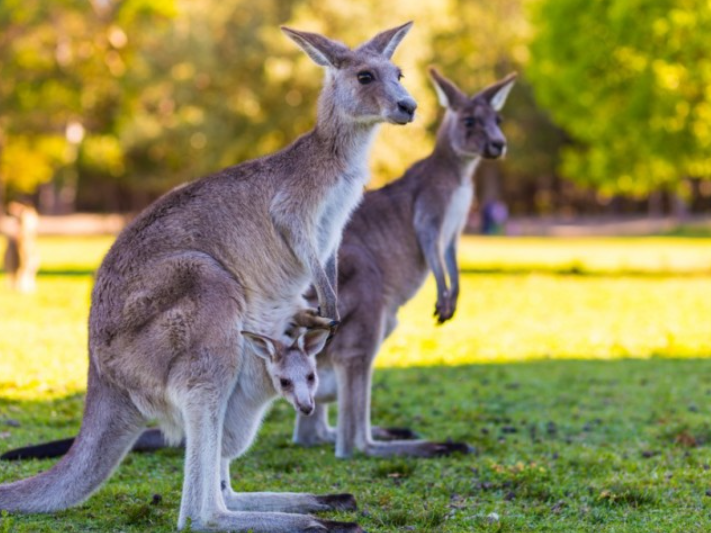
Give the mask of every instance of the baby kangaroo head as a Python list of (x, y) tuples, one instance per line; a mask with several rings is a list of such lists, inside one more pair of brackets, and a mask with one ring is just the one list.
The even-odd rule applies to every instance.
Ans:
[(382, 122), (405, 124), (413, 120), (417, 105), (415, 101), (400, 83), (402, 76), (401, 70), (390, 61), (397, 46), (410, 29), (413, 23), (409, 22), (400, 26), (382, 32), (352, 51), (343, 44), (318, 34), (299, 31), (285, 27), (281, 29), (304, 50), (317, 64), (326, 68), (326, 80), (320, 102), (321, 111), (329, 114), (334, 111), (347, 120), (370, 124)]
[(506, 153), (506, 140), (500, 128), (501, 120), (499, 112), (503, 107), (516, 79), (516, 73), (511, 74), (481, 91), (472, 97), (468, 96), (452, 82), (443, 76), (435, 68), (430, 68), (430, 73), (441, 104), (447, 111), (438, 135), (440, 142), (448, 142), (457, 155), (465, 157), (482, 156), (489, 159), (497, 159)]
[(318, 386), (316, 355), (322, 351), (330, 334), (330, 329), (311, 329), (303, 331), (290, 347), (269, 337), (242, 330), (242, 334), (254, 353), (265, 361), (267, 371), (278, 394), (285, 398), (298, 411), (309, 416), (315, 408), (315, 396)]

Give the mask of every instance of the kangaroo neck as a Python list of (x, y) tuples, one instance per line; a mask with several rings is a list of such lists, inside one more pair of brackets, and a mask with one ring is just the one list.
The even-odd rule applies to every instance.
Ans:
[(456, 185), (468, 185), (473, 183), (473, 177), (477, 167), (481, 159), (479, 155), (462, 154), (455, 151), (448, 137), (442, 135), (438, 135), (435, 147), (430, 157), (437, 167), (443, 169), (456, 180)]
[(314, 138), (323, 148), (324, 155), (335, 162), (340, 168), (350, 168), (356, 165), (367, 165), (367, 154), (378, 126), (376, 122), (357, 122), (343, 115), (336, 107), (326, 93), (319, 101), (319, 106), (316, 126), (313, 131)]

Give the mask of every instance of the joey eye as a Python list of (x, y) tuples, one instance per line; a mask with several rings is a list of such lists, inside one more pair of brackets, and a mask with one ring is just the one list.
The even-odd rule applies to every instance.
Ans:
[(465, 126), (469, 128), (472, 127), (474, 127), (476, 124), (476, 119), (473, 117), (465, 117), (463, 121)]
[(369, 84), (374, 81), (375, 81), (375, 77), (373, 73), (369, 71), (360, 71), (357, 75), (358, 82), (364, 85)]
[(281, 379), (280, 380), (280, 384), (282, 388), (286, 389), (291, 388), (292, 384), (292, 381), (289, 379), (283, 378)]
[(313, 383), (315, 381), (315, 377), (314, 373), (310, 373), (307, 377), (307, 381), (310, 383)]

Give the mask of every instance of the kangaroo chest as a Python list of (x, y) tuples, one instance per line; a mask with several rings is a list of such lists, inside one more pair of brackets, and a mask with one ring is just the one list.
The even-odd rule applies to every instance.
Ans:
[(463, 230), (466, 224), (474, 197), (474, 191), (473, 182), (469, 181), (461, 185), (453, 192), (444, 215), (441, 237), (444, 245), (449, 244), (452, 240), (456, 239)]
[(333, 254), (339, 245), (343, 231), (352, 213), (362, 199), (366, 173), (364, 170), (358, 171), (339, 177), (336, 185), (327, 193), (318, 222), (319, 228), (319, 253), (324, 261)]

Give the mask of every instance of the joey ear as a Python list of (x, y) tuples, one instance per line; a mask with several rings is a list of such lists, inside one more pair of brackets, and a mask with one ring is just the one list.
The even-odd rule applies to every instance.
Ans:
[(500, 111), (503, 107), (511, 90), (513, 87), (517, 77), (517, 73), (511, 73), (503, 79), (488, 87), (478, 94), (482, 96), (487, 100), (495, 111)]
[(282, 25), (281, 30), (305, 51), (314, 62), (321, 66), (339, 68), (350, 51), (345, 45), (327, 38), (319, 34), (295, 30)]
[(358, 47), (358, 50), (372, 50), (390, 59), (401, 41), (411, 28), (414, 22), (410, 21), (400, 26), (381, 32), (365, 43)]
[(310, 329), (304, 332), (298, 339), (299, 347), (304, 350), (305, 353), (310, 356), (315, 356), (323, 350), (331, 333), (330, 329), (320, 329)]
[(271, 362), (275, 360), (278, 353), (277, 346), (277, 342), (265, 336), (247, 331), (241, 331), (241, 333), (256, 355), (265, 360)]
[(440, 104), (446, 108), (455, 108), (468, 102), (468, 98), (455, 84), (438, 72), (435, 67), (430, 67), (429, 72), (439, 99)]

